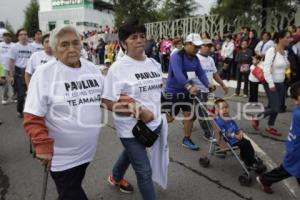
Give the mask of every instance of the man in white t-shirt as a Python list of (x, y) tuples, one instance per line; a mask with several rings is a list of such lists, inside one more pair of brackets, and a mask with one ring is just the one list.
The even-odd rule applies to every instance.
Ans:
[(65, 200), (86, 200), (88, 199), (81, 185), (88, 165), (92, 160), (95, 154), (99, 135), (101, 128), (101, 108), (100, 108), (103, 85), (103, 78), (100, 72), (94, 64), (84, 59), (80, 58), (80, 48), (81, 50), (80, 36), (77, 30), (71, 26), (66, 26), (54, 30), (50, 36), (50, 44), (57, 59), (53, 59), (38, 68), (36, 72), (34, 73), (30, 82), (24, 112), (24, 127), (31, 140), (36, 152), (36, 157), (43, 162), (44, 165), (49, 167), (51, 175), (54, 181), (59, 195), (58, 199)]
[(3, 42), (0, 43), (0, 57), (1, 63), (4, 69), (4, 76), (6, 81), (5, 82), (3, 86), (2, 100), (2, 104), (4, 105), (8, 103), (9, 97), (9, 91), (12, 91), (12, 88), (10, 84), (8, 83), (7, 78), (9, 74), (9, 51), (13, 44), (11, 41), (12, 41), (12, 34), (9, 32), (4, 32), (3, 35)]
[(9, 80), (11, 84), (15, 84), (17, 95), (17, 108), (18, 116), (23, 119), (23, 110), (25, 101), (26, 87), (24, 75), (25, 75), (25, 69), (28, 61), (30, 57), (34, 51), (33, 47), (28, 43), (28, 36), (26, 30), (22, 28), (17, 31), (17, 35), (18, 39), (19, 42), (12, 46), (12, 47), (9, 52), (10, 63), (9, 64), (10, 70), (9, 77), (10, 75)]
[(42, 51), (44, 48), (42, 43), (42, 39), (43, 35), (42, 36), (42, 31), (38, 29), (38, 31), (37, 29), (34, 33), (34, 42), (31, 43), (31, 44), (33, 47), (35, 51), (35, 52), (40, 51)]
[[(213, 84), (213, 80), (214, 80), (223, 88), (225, 95), (228, 93), (228, 89), (219, 75), (216, 67), (213, 58), (209, 56), (209, 52), (212, 45), (213, 45), (211, 40), (209, 39), (204, 39), (199, 52), (197, 56), (201, 64), (203, 71), (205, 72), (210, 84)], [(203, 120), (204, 117), (207, 117), (207, 113), (199, 107), (195, 107), (198, 108), (198, 113), (196, 113), (196, 116), (199, 117), (199, 122), (204, 132), (204, 138), (209, 140), (210, 138), (211, 140), (211, 134), (209, 131), (209, 129), (207, 121)], [(195, 86), (199, 88), (201, 92), (198, 96), (205, 105), (208, 100), (209, 89), (203, 85), (203, 84), (198, 78), (193, 78), (193, 82)]]
[(44, 50), (40, 51), (38, 51), (32, 54), (27, 64), (25, 74), (25, 79), (27, 87), (28, 87), (31, 77), (38, 67), (46, 63), (50, 60), (54, 58), (53, 53), (52, 55), (52, 50), (49, 43), (49, 39), (50, 35), (49, 34), (45, 34), (47, 35), (44, 35), (42, 41), (44, 48)]

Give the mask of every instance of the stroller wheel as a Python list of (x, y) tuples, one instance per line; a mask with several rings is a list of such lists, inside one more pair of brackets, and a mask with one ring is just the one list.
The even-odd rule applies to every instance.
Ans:
[(250, 176), (247, 176), (249, 175), (245, 173), (245, 174), (240, 175), (238, 179), (240, 183), (241, 186), (249, 186), (251, 184), (252, 180)]
[(210, 162), (210, 159), (209, 161), (208, 157), (205, 156), (205, 157), (199, 159), (199, 163), (202, 167), (207, 168), (209, 166)]

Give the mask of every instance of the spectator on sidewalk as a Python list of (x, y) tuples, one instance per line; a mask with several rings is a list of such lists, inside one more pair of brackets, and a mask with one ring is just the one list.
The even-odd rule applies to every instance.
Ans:
[(235, 58), (235, 61), (237, 65), (237, 84), (234, 96), (238, 96), (240, 95), (241, 83), (244, 82), (243, 91), (243, 97), (248, 97), (248, 91), (249, 83), (248, 78), (249, 80), (250, 67), (252, 60), (252, 52), (248, 47), (248, 42), (247, 40), (243, 40), (241, 44), (241, 49), (237, 54)]
[(230, 74), (232, 69), (233, 63), (233, 55), (235, 46), (233, 40), (232, 41), (232, 37), (229, 33), (228, 36), (227, 34), (225, 40), (223, 43), (221, 51), (222, 61), (223, 59), (223, 64), (221, 73), (221, 77), (224, 79), (227, 79), (228, 82), (230, 79), (231, 74)]
[(254, 105), (258, 103), (258, 99), (259, 85), (260, 83), (258, 79), (252, 74), (253, 70), (257, 67), (260, 67), (262, 70), (263, 66), (262, 57), (258, 55), (254, 55), (252, 58), (252, 65), (250, 67), (250, 72), (249, 76), (250, 88), (249, 101), (247, 101), (253, 105)]
[(274, 47), (274, 43), (272, 39), (271, 41), (271, 36), (270, 32), (265, 32), (262, 34), (262, 38), (261, 41), (257, 44), (255, 48), (255, 53), (258, 55), (262, 55), (260, 56), (264, 57), (266, 53), (269, 48)]

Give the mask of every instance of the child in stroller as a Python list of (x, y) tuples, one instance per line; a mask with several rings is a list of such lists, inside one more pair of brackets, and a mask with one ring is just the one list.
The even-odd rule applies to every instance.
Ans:
[[(216, 99), (215, 104), (214, 114), (208, 114), (214, 118), (214, 120), (210, 120), (213, 134), (212, 136), (217, 140), (214, 141), (219, 145), (220, 151), (226, 152), (225, 148), (228, 147), (236, 157), (246, 173), (239, 177), (239, 180), (242, 185), (248, 185), (251, 183), (251, 179), (249, 171), (252, 170), (258, 173), (262, 173), (267, 170), (262, 160), (255, 155), (254, 149), (250, 141), (243, 136), (243, 131), (239, 128), (237, 124), (230, 116), (230, 112), (229, 105), (226, 100), (222, 99)], [(203, 167), (207, 167), (209, 163), (209, 158), (205, 157), (199, 159), (200, 163)], [(236, 154), (233, 147), (237, 146), (240, 150), (240, 157)], [(216, 149), (211, 147), (209, 154), (213, 154), (212, 149)], [(211, 146), (213, 146), (214, 142), (211, 142)]]

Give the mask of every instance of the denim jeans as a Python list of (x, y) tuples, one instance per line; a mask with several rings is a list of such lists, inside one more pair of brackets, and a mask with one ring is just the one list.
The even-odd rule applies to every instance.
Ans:
[(276, 91), (270, 91), (269, 87), (267, 83), (265, 83), (263, 84), (265, 91), (266, 91), (269, 103), (270, 108), (269, 106), (264, 112), (258, 114), (258, 117), (269, 117), (268, 121), (268, 125), (270, 126), (274, 126), (279, 110), (283, 97), (285, 94), (285, 87), (284, 83), (275, 83)]
[[(112, 171), (113, 177), (117, 182), (122, 180), (126, 171), (131, 163), (136, 174), (138, 186), (142, 196), (144, 200), (157, 200), (152, 179), (152, 171), (149, 159), (148, 160), (147, 152), (145, 146), (140, 143), (134, 138), (120, 138), (121, 141), (124, 147), (124, 149), (118, 160), (115, 164)], [(159, 134), (161, 129), (161, 124), (154, 132)]]

